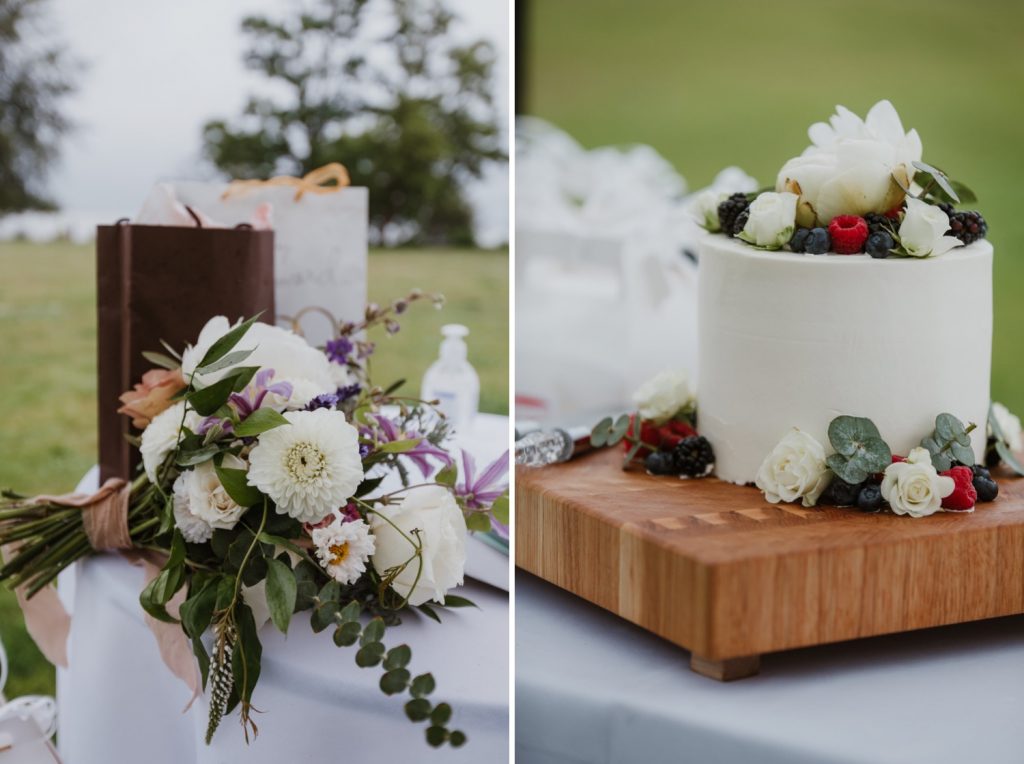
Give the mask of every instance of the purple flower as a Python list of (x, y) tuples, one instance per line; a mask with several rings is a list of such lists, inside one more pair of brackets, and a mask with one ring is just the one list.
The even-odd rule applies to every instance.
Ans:
[(377, 422), (377, 427), (372, 430), (363, 427), (363, 434), (372, 437), (380, 444), (403, 440), (418, 440), (417, 445), (408, 451), (404, 451), (399, 455), (407, 458), (415, 464), (425, 478), (429, 478), (435, 471), (427, 457), (433, 457), (447, 466), (453, 463), (450, 455), (442, 449), (432, 444), (422, 435), (413, 431), (403, 432), (388, 418), (378, 414), (372, 414), (373, 419)]
[(351, 340), (344, 335), (333, 340), (328, 341), (325, 347), (325, 353), (330, 361), (342, 365), (347, 363), (351, 354), (354, 350), (354, 346)]
[(240, 420), (243, 420), (260, 408), (267, 394), (273, 393), (287, 399), (291, 397), (293, 390), (292, 385), (287, 382), (269, 384), (275, 373), (273, 369), (261, 369), (255, 376), (254, 380), (240, 393), (232, 393), (228, 402), (238, 413)]
[(339, 396), (335, 393), (325, 393), (316, 396), (305, 407), (305, 411), (312, 411), (323, 408), (335, 408), (339, 401)]
[(356, 383), (338, 388), (337, 393), (338, 402), (341, 403), (357, 395), (361, 391), (361, 386), (357, 383)]
[(462, 449), (463, 473), (463, 482), (455, 487), (455, 494), (465, 499), (467, 508), (476, 509), (486, 509), (508, 489), (509, 451), (507, 450), (489, 465), (477, 477), (474, 457), (468, 452)]

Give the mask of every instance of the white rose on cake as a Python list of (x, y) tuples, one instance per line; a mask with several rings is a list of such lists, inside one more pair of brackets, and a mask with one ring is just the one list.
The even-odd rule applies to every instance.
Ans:
[(690, 206), (690, 212), (698, 224), (710, 232), (718, 232), (721, 228), (718, 212), (719, 205), (728, 198), (728, 194), (711, 188), (707, 188), (696, 194)]
[(794, 427), (766, 457), (757, 474), (755, 484), (764, 494), (767, 501), (771, 503), (801, 501), (804, 507), (814, 507), (831, 479), (831, 473), (827, 466), (823, 447), (814, 437)]
[(939, 475), (932, 463), (930, 453), (925, 448), (917, 447), (912, 450), (904, 462), (896, 462), (886, 468), (881, 486), (882, 496), (889, 504), (894, 514), (921, 517), (930, 515), (940, 510), (942, 500), (954, 492), (955, 484), (953, 478)]
[[(375, 543), (372, 565), (382, 577), (389, 570), (409, 562), (391, 583), (396, 593), (408, 598), (411, 605), (418, 606), (430, 600), (443, 603), (447, 590), (463, 583), (467, 527), (461, 510), (450, 492), (441, 486), (425, 486), (406, 491), (399, 504), (378, 508), (387, 518), (374, 514), (370, 517)], [(415, 551), (409, 540), (418, 528), (423, 553), (420, 559), (410, 559)]]
[[(1017, 452), (1024, 450), (1024, 436), (1021, 421), (1017, 416), (1010, 412), (1006, 406), (997, 402), (992, 402), (992, 414), (999, 429), (1012, 451)], [(989, 425), (988, 436), (993, 437), (992, 427)]]
[(861, 216), (871, 212), (883, 213), (898, 205), (906, 194), (893, 177), (908, 187), (916, 171), (912, 163), (922, 159), (922, 145), (916, 130), (905, 132), (897, 112), (889, 101), (883, 100), (874, 105), (864, 120), (840, 105), (828, 123), (816, 123), (807, 130), (812, 143), (800, 156), (787, 161), (777, 176), (776, 190), (796, 193), (800, 196), (796, 217), (798, 224), (803, 227), (826, 226), (837, 215), (849, 214)]
[(787, 192), (778, 193), (766, 192), (756, 197), (750, 205), (746, 224), (738, 237), (751, 244), (770, 249), (779, 249), (791, 239), (795, 226), (795, 217), (798, 198), (795, 194)]
[(686, 372), (681, 370), (667, 370), (661, 372), (638, 388), (633, 395), (633, 400), (638, 409), (641, 419), (660, 425), (674, 418), (679, 413), (692, 407), (696, 400)]
[[(301, 336), (282, 328), (259, 322), (250, 327), (232, 351), (253, 350), (250, 355), (237, 363), (211, 374), (195, 376), (194, 383), (197, 387), (205, 387), (217, 381), (237, 367), (252, 366), (274, 370), (273, 383), (290, 383), (293, 392), (286, 405), (294, 409), (302, 408), (317, 395), (335, 392), (337, 388), (330, 362), (324, 353), (308, 344)], [(209, 320), (202, 330), (195, 345), (189, 346), (182, 355), (182, 372), (187, 382), (211, 346), (234, 326), (222, 315)]]
[(951, 229), (948, 215), (941, 208), (908, 196), (906, 212), (898, 232), (899, 242), (908, 255), (915, 257), (939, 256), (963, 244), (957, 237), (943, 235)]

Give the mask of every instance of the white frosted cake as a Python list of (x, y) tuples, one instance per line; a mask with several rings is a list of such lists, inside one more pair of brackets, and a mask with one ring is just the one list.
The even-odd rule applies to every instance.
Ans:
[(990, 395), (993, 247), (984, 239), (936, 257), (874, 259), (868, 255), (812, 256), (758, 250), (734, 238), (708, 234), (700, 244), (698, 429), (715, 448), (717, 477), (735, 483), (753, 482), (764, 458), (793, 426), (823, 439), (831, 421), (841, 414), (873, 419), (894, 453), (908, 454), (933, 427), (937, 412), (948, 412), (979, 427), (970, 435), (976, 458), (982, 460)]

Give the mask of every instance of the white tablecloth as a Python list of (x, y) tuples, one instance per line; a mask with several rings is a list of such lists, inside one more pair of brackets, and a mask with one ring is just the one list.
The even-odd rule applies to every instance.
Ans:
[[(403, 618), (402, 626), (388, 630), (386, 644), (408, 643), (413, 649), (412, 672), (430, 671), (438, 682), (433, 700), (449, 702), (455, 711), (452, 725), (465, 731), (470, 739), (462, 749), (431, 749), (424, 740), (425, 724), (408, 722), (402, 708), (405, 698), (384, 696), (378, 686), (380, 668), (360, 669), (354, 664), (354, 650), (333, 645), (330, 631), (313, 635), (306, 614), (297, 614), (287, 638), (269, 624), (260, 632), (264, 647), (261, 678), (253, 699), (260, 736), (247, 747), (236, 716), (225, 720), (209, 748), (204, 744), (207, 707), (202, 699), (186, 714), (181, 713), (190, 693), (161, 663), (153, 636), (145, 626), (138, 598), (142, 585), (141, 571), (116, 556), (101, 556), (74, 566), (73, 580), (63, 579), (61, 593), (73, 614), (68, 671), (58, 672), (59, 738), (61, 753), (69, 764), (228, 764), (233, 762), (287, 764), (316, 760), (438, 762), (449, 764), (508, 761), (508, 646), (509, 604), (505, 591), (471, 579), (458, 593), (473, 600), (480, 609), (465, 608), (442, 613), (443, 625), (412, 613)], [(481, 467), (507, 447), (507, 418), (481, 415), (463, 442)], [(507, 558), (478, 542), (471, 542), (467, 572), (478, 570), (481, 578), (507, 585)], [(95, 486), (94, 474), (83, 480), (82, 491)]]
[(1014, 617), (763, 656), (760, 676), (723, 684), (690, 672), (689, 653), (529, 574), (517, 571), (516, 590), (516, 764), (654, 764), (688, 762), (704, 764), (936, 764), (951, 763), (1020, 764), (1024, 758), (1024, 617)]

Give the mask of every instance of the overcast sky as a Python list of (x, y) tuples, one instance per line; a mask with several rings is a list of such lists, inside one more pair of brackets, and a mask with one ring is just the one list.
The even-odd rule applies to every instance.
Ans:
[[(211, 117), (233, 117), (240, 112), (248, 95), (259, 88), (263, 80), (243, 68), (244, 41), (238, 27), (243, 16), (263, 12), (278, 16), (293, 5), (289, 0), (54, 0), (51, 7), (61, 38), (67, 42), (70, 54), (83, 64), (79, 90), (68, 103), (68, 111), (79, 127), (65, 142), (62, 159), (50, 177), (50, 189), (63, 208), (76, 218), (87, 216), (103, 223), (134, 214), (152, 184), (160, 179), (210, 177), (214, 172), (200, 160), (200, 126)], [(447, 0), (465, 21), (460, 35), (490, 38), (499, 51), (498, 100), (506, 119), (508, 96), (508, 0)], [(485, 244), (507, 240), (508, 216), (507, 172), (496, 172), (471, 190)]]

